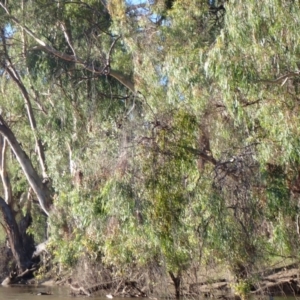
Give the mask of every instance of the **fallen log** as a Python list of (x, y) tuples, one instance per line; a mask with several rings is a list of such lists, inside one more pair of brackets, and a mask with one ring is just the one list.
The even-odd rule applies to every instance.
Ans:
[(72, 280), (70, 278), (67, 282), (69, 286), (72, 291), (79, 295), (83, 295), (90, 296), (91, 294), (88, 290), (81, 286), (78, 286), (78, 284), (72, 284)]
[(34, 273), (33, 272), (37, 270), (37, 267), (32, 267), (31, 269), (27, 269), (23, 272), (20, 274), (15, 273), (17, 272), (11, 272), (8, 277), (7, 277), (2, 281), (1, 285), (6, 286), (13, 284), (20, 283), (20, 281), (24, 280), (26, 276), (27, 278), (29, 274), (30, 275)]
[[(67, 279), (67, 283), (72, 291), (74, 293), (78, 295), (83, 295), (90, 296), (94, 293), (101, 290), (111, 290), (113, 287), (113, 282), (103, 283), (88, 287), (84, 287), (80, 285), (77, 283), (72, 283), (72, 279)], [(137, 285), (137, 282), (133, 281), (125, 281), (124, 283), (117, 288), (116, 292), (112, 294), (113, 298), (115, 296), (121, 296), (119, 295), (130, 297), (147, 297), (146, 293), (141, 290)]]

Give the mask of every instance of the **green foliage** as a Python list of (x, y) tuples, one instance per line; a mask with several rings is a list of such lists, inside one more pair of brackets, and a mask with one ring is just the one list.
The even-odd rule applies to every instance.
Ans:
[[(39, 207), (35, 205), (31, 208), (30, 212), (32, 217), (32, 222), (30, 226), (27, 230), (26, 232), (34, 237), (37, 244), (44, 242), (47, 238), (47, 220), (46, 216), (41, 214), (40, 211)], [(24, 207), (23, 210), (28, 210), (28, 208)]]
[[(299, 193), (299, 33), (300, 11), (299, 2), (268, 0), (258, 6), (256, 1), (226, 1), (222, 17), (213, 13), (205, 0), (176, 1), (168, 8), (163, 0), (137, 8), (122, 0), (109, 0), (105, 6), (103, 1), (90, 0), (83, 2), (67, 2), (28, 1), (22, 8), (12, 3), (9, 10), (39, 37), (51, 45), (61, 53), (80, 57), (81, 61), (98, 68), (105, 66), (109, 55), (111, 69), (118, 72), (134, 85), (135, 91), (128, 91), (118, 78), (93, 72), (78, 64), (50, 54), (41, 47), (37, 49), (35, 40), (24, 33), (21, 27), (14, 25), (14, 44), (10, 46), (9, 51), (25, 87), (29, 91), (37, 122), (38, 134), (43, 141), (52, 189), (55, 199), (50, 217), (51, 246), (56, 260), (64, 266), (73, 267), (84, 256), (114, 267), (122, 274), (129, 268), (156, 265), (179, 275), (194, 263), (201, 265), (217, 262), (228, 267), (238, 280), (235, 288), (238, 294), (247, 295), (253, 274), (259, 266), (278, 254), (299, 256), (297, 220), (299, 213), (298, 197)], [(26, 112), (23, 97), (5, 74), (1, 79), (2, 95), (1, 109), (37, 170), (40, 163), (34, 151), (34, 137), (27, 119), (23, 116)], [(17, 162), (11, 157), (9, 165), (14, 195), (28, 189), (28, 184)], [(33, 209), (34, 223), (29, 231), (39, 237), (44, 219)], [(75, 163), (77, 172), (70, 172), (71, 161)], [(76, 177), (80, 171), (83, 178)]]
[(233, 287), (234, 290), (237, 295), (241, 297), (241, 299), (247, 299), (251, 291), (251, 282), (248, 281), (250, 280), (243, 280), (239, 282), (234, 284)]

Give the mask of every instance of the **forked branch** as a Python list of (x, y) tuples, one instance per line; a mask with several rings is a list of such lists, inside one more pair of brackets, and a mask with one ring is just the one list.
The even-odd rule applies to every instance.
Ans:
[(57, 50), (52, 46), (46, 43), (37, 37), (33, 31), (29, 29), (26, 25), (22, 25), (20, 21), (16, 18), (10, 14), (8, 10), (4, 4), (0, 2), (0, 6), (3, 8), (7, 15), (9, 15), (12, 21), (22, 29), (37, 42), (38, 46), (32, 48), (32, 50), (40, 50), (51, 54), (66, 61), (70, 61), (82, 66), (83, 68), (96, 74), (103, 75), (108, 75), (114, 78), (133, 92), (136, 92), (134, 84), (129, 76), (127, 76), (117, 71), (113, 70), (109, 70), (109, 74), (105, 73), (106, 67), (102, 68), (98, 68), (93, 65), (88, 63), (80, 57), (76, 57), (75, 55), (71, 55), (63, 53)]
[(46, 162), (45, 155), (41, 139), (39, 137), (37, 126), (29, 94), (27, 90), (13, 64), (8, 53), (6, 45), (6, 38), (3, 30), (1, 30), (1, 37), (4, 55), (4, 59), (2, 63), (3, 69), (6, 70), (9, 75), (16, 84), (19, 89), (24, 100), (30, 125), (35, 139), (36, 145), (36, 149), (38, 156), (42, 172), (44, 178), (48, 178), (47, 171), (47, 167)]

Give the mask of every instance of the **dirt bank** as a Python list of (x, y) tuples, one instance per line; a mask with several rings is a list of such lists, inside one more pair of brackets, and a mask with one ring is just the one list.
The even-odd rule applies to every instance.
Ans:
[[(256, 274), (250, 282), (250, 293), (254, 295), (268, 295), (273, 296), (296, 295), (300, 295), (300, 278), (299, 276), (300, 272), (298, 264), (291, 264), (287, 266), (279, 268), (271, 269), (263, 273)], [(229, 298), (236, 297), (234, 289), (235, 283), (236, 282), (225, 279), (213, 280), (190, 284), (188, 294), (192, 295), (199, 295), (218, 298)]]
[[(149, 287), (149, 282), (147, 285), (147, 280), (140, 280), (136, 278), (127, 279), (120, 279), (108, 280), (109, 277), (96, 280), (91, 285), (85, 284), (90, 281), (72, 280), (70, 276), (65, 277), (59, 281), (52, 280), (44, 283), (35, 281), (34, 279), (30, 280), (27, 284), (42, 284), (53, 285), (58, 284), (68, 286), (72, 295), (91, 295), (95, 294), (108, 295), (114, 297), (143, 297), (148, 298), (159, 297), (163, 295), (175, 296), (175, 291), (173, 281), (168, 277), (164, 277), (160, 284), (153, 283), (153, 286)], [(294, 263), (283, 267), (269, 269), (256, 274), (248, 282), (251, 294), (260, 296), (265, 295), (273, 296), (296, 295), (300, 295), (300, 273), (299, 264)], [(211, 270), (206, 274), (202, 274), (198, 281), (194, 278), (182, 278), (182, 282), (180, 292), (181, 296), (192, 297), (200, 296), (221, 299), (237, 299), (239, 293), (235, 290), (236, 282), (229, 277), (225, 278), (227, 274), (222, 275), (215, 270)], [(220, 275), (219, 279), (216, 279), (218, 274)], [(142, 278), (144, 276), (139, 276), (138, 278)]]

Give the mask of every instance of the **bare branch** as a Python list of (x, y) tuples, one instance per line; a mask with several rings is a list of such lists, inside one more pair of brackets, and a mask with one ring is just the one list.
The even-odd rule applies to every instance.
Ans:
[(11, 16), (8, 10), (3, 3), (0, 2), (0, 5), (10, 17), (12, 21), (26, 31), (28, 35), (32, 37), (39, 45), (31, 49), (34, 50), (41, 50), (49, 53), (66, 61), (73, 62), (80, 65), (87, 70), (97, 74), (104, 75), (109, 75), (113, 77), (133, 92), (136, 92), (134, 84), (129, 76), (127, 76), (117, 71), (110, 70), (109, 74), (104, 74), (103, 71), (106, 68), (98, 68), (93, 65), (89, 64), (82, 59), (74, 55), (70, 55), (60, 52), (50, 45), (46, 43), (37, 37), (32, 30), (31, 30), (26, 26), (21, 24), (19, 20), (15, 17)]
[(0, 172), (3, 186), (4, 192), (4, 198), (6, 202), (10, 207), (12, 203), (12, 190), (10, 181), (7, 170), (6, 161), (7, 144), (7, 140), (1, 135), (0, 136)]
[(197, 149), (191, 148), (193, 147), (185, 146), (187, 147), (182, 147), (182, 148), (191, 153), (197, 157), (200, 157), (206, 161), (212, 163), (215, 167), (218, 163), (218, 161), (213, 157), (211, 152), (209, 151), (202, 151)]
[(67, 29), (65, 24), (61, 22), (60, 24), (66, 40), (73, 53), (73, 54), (76, 59), (76, 53), (73, 46), (72, 41), (71, 35), (70, 34)]
[(44, 178), (48, 178), (46, 161), (44, 152), (41, 139), (38, 136), (37, 126), (31, 103), (29, 94), (21, 79), (12, 62), (8, 54), (6, 44), (6, 40), (2, 29), (1, 31), (1, 35), (3, 48), (6, 61), (2, 62), (3, 69), (4, 68), (12, 79), (17, 85), (23, 97), (25, 104), (29, 121), (36, 143), (36, 148), (38, 155), (42, 172)]
[(116, 38), (111, 45), (111, 46), (107, 55), (106, 61), (106, 65), (103, 70), (103, 74), (108, 75), (109, 75), (111, 70), (110, 69), (111, 58), (110, 57), (113, 49), (116, 43), (120, 38), (120, 36)]
[(300, 75), (300, 71), (295, 71), (297, 72), (289, 72), (286, 74), (281, 76), (276, 79), (272, 80), (260, 80), (257, 82), (272, 84), (280, 84), (282, 87), (290, 78), (299, 76)]
[[(31, 87), (30, 87), (34, 94), (33, 100), (39, 109), (44, 115), (48, 115), (48, 113), (44, 106), (41, 102), (40, 99), (39, 92), (36, 91), (32, 85)], [(30, 83), (31, 81), (29, 77)]]

